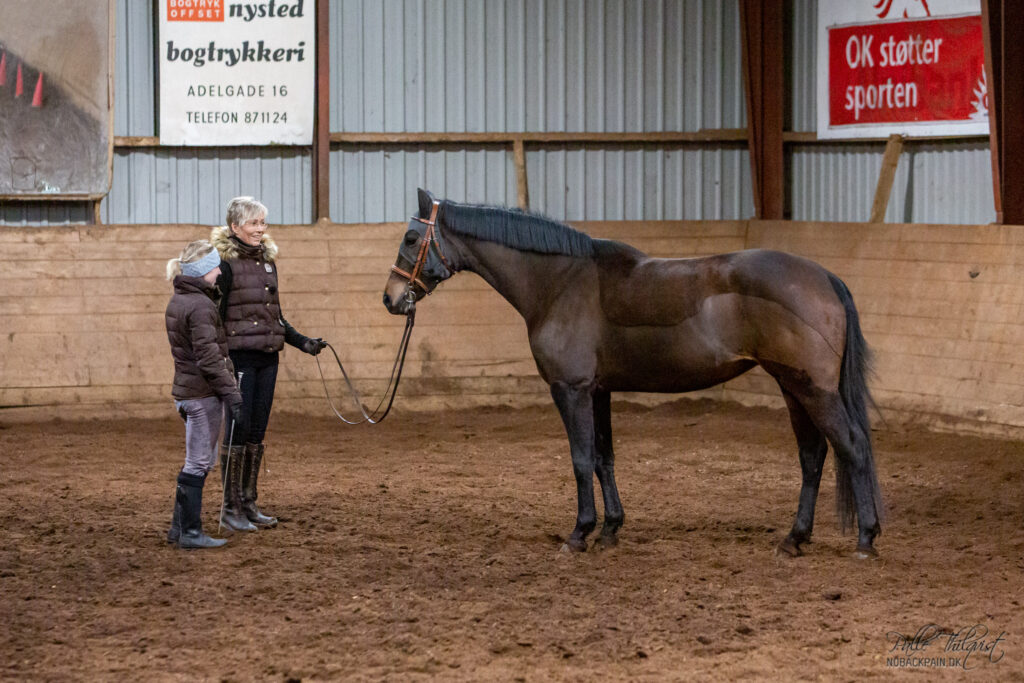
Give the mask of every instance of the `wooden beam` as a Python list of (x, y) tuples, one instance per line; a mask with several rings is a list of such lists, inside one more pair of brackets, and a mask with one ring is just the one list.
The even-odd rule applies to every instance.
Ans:
[(989, 120), (990, 128), (989, 142), (990, 148), (990, 160), (992, 172), (993, 202), (997, 223), (1003, 223), (1002, 196), (1000, 179), (999, 120), (994, 89), (1001, 71), (995, 60), (996, 55), (1001, 55), (1001, 0), (981, 0), (984, 60), (986, 81), (988, 85)]
[(1002, 136), (1000, 128), (1001, 116), (996, 105), (1003, 99), (996, 96), (997, 85), (1001, 83), (1002, 67), (1002, 0), (981, 0), (984, 55), (986, 80), (988, 85), (988, 93), (990, 134), (989, 138), (990, 150), (990, 161), (992, 169), (993, 200), (997, 223), (1003, 223), (1003, 214), (1001, 180), (1001, 156), (1000, 141)]
[(893, 134), (888, 138), (869, 220), (870, 223), (883, 223), (889, 201), (900, 154), (902, 150), (903, 138), (898, 134)]
[(756, 215), (762, 219), (782, 219), (784, 215), (784, 185), (785, 171), (783, 142), (784, 76), (784, 20), (782, 0), (741, 0), (741, 29), (743, 40), (743, 71), (747, 105), (748, 133)]
[(313, 221), (329, 220), (330, 208), (330, 136), (329, 127), (330, 97), (329, 4), (328, 0), (316, 0), (316, 57), (315, 108), (312, 153), (312, 183)]
[[(694, 132), (616, 133), (331, 133), (328, 139), (333, 144), (510, 144), (519, 139), (529, 143), (544, 144), (694, 144), (711, 143), (730, 144), (747, 142), (747, 129), (706, 129)], [(835, 138), (819, 139), (815, 131), (783, 131), (784, 144), (859, 144), (888, 141), (886, 137), (868, 138)], [(161, 142), (158, 136), (114, 136), (114, 148), (134, 148), (161, 147)], [(953, 135), (922, 137), (904, 137), (904, 144), (920, 141), (975, 141), (989, 139), (988, 134)]]
[(155, 136), (115, 136), (114, 141), (115, 148), (122, 148), (137, 147), (141, 148), (148, 147), (160, 147), (160, 142), (159, 137)]
[(1024, 22), (1024, 2), (1003, 0), (982, 0), (982, 23), (985, 52), (990, 128), (990, 145), (992, 161), (994, 206), (997, 222), (1024, 226), (1024, 72), (1019, 68), (1024, 62), (1024, 41), (1020, 40), (1018, 33)]
[(518, 206), (525, 210), (529, 208), (529, 198), (524, 144), (522, 139), (516, 139), (513, 144), (514, 162), (516, 170)]
[(544, 144), (656, 144), (740, 143), (747, 139), (747, 129), (708, 129), (694, 132), (673, 131), (612, 133), (582, 132), (472, 133), (427, 132), (417, 133), (331, 133), (331, 143), (342, 144), (513, 144), (518, 140), (525, 143)]
[[(859, 138), (831, 138), (819, 139), (815, 131), (785, 131), (783, 135), (783, 142), (787, 144), (818, 144), (822, 145), (841, 144), (857, 144), (887, 142), (889, 138), (883, 137)], [(950, 135), (919, 137), (904, 136), (902, 141), (906, 144), (914, 142), (927, 142), (932, 143), (940, 141), (948, 142), (963, 141), (977, 141), (990, 139), (988, 134), (952, 134)]]

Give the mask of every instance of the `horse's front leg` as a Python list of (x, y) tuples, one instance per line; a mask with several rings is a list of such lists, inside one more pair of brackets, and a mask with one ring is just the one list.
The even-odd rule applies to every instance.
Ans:
[(593, 388), (591, 384), (568, 384), (555, 381), (551, 386), (552, 396), (560, 412), (569, 439), (573, 469), (577, 485), (578, 501), (578, 513), (576, 525), (567, 542), (568, 548), (578, 551), (586, 551), (586, 537), (595, 529), (596, 521), (593, 481), (595, 469), (594, 446), (594, 433)]
[(614, 470), (614, 454), (612, 437), (610, 392), (598, 388), (594, 394), (595, 461), (597, 477), (601, 485), (604, 502), (604, 522), (597, 542), (608, 548), (617, 545), (617, 532), (624, 522), (624, 514), (616, 484)]

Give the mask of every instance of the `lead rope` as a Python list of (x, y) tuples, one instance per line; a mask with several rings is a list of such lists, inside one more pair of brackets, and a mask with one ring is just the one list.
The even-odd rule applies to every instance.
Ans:
[[(356, 421), (349, 420), (338, 411), (329, 393), (318, 355), (315, 357), (327, 399), (334, 414), (345, 423), (351, 425), (356, 425), (364, 423), (375, 424), (383, 421), (388, 414), (393, 404), (400, 380), (414, 323), (415, 313), (414, 310), (407, 315), (405, 327), (388, 384), (383, 396), (375, 409), (368, 414), (364, 408), (361, 397), (351, 381), (334, 347), (329, 343), (325, 342), (326, 346), (330, 349), (343, 376), (352, 397), (364, 418)], [(387, 406), (382, 414), (377, 414), (387, 399)], [(389, 390), (391, 394), (388, 399)]]

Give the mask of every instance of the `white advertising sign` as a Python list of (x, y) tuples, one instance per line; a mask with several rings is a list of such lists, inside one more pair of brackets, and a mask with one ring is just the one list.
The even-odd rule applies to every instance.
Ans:
[(817, 134), (819, 138), (887, 137), (893, 133), (910, 136), (985, 135), (989, 133), (987, 85), (984, 66), (980, 0), (820, 0), (817, 31)]
[(314, 114), (315, 54), (315, 0), (268, 0), (264, 2), (233, 2), (229, 0), (156, 0), (159, 7), (160, 142), (167, 145), (308, 145), (312, 143)]

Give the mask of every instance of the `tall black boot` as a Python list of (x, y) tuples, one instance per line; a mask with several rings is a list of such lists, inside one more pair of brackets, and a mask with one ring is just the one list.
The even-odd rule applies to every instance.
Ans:
[(171, 524), (168, 530), (166, 539), (168, 544), (175, 544), (178, 542), (180, 534), (180, 513), (181, 509), (178, 501), (177, 490), (177, 486), (176, 488), (175, 497)]
[(179, 514), (180, 530), (178, 541), (178, 547), (186, 549), (209, 548), (221, 547), (228, 542), (224, 539), (214, 539), (203, 532), (201, 522), (202, 491), (206, 476), (193, 475), (182, 472), (178, 476), (178, 484), (176, 496), (180, 510)]
[(220, 520), (222, 524), (236, 531), (254, 531), (258, 528), (249, 521), (243, 509), (242, 502), (242, 474), (244, 463), (244, 446), (232, 446), (229, 453), (223, 446), (220, 453), (222, 481), (224, 485), (224, 497), (223, 512)]
[(257, 482), (265, 448), (263, 444), (245, 444), (245, 451), (242, 481), (242, 504), (243, 510), (248, 520), (257, 526), (268, 527), (275, 527), (278, 522), (277, 518), (263, 514), (258, 507), (256, 503), (258, 497)]

